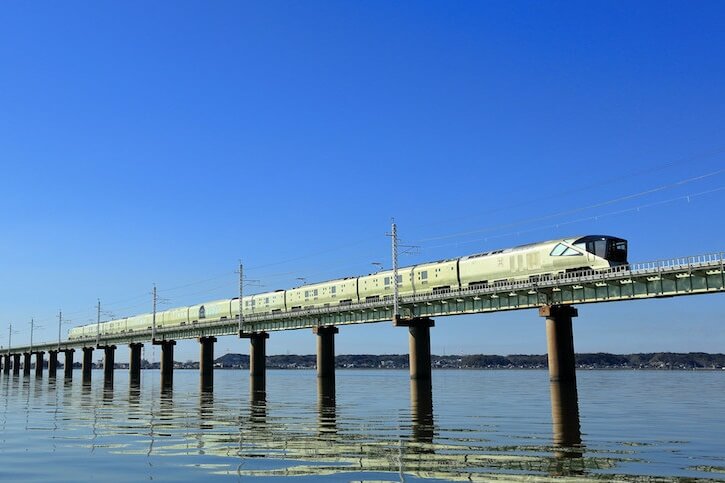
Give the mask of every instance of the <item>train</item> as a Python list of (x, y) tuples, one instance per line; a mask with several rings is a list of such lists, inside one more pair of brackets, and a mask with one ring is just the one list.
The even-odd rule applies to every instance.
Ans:
[[(405, 267), (398, 269), (398, 292), (401, 297), (463, 289), (484, 288), (491, 285), (525, 280), (534, 281), (587, 269), (601, 270), (628, 265), (627, 259), (628, 243), (626, 239), (602, 235), (588, 235), (540, 242)], [(300, 286), (295, 288), (246, 296), (242, 298), (243, 315), (266, 315), (314, 308), (340, 306), (390, 299), (393, 295), (393, 270), (387, 270), (357, 277), (351, 277)], [(156, 312), (156, 329), (162, 329), (239, 318), (239, 301), (238, 297)], [(95, 337), (99, 331), (101, 336), (151, 330), (153, 314), (147, 313), (100, 323), (70, 328), (68, 335), (69, 340)]]

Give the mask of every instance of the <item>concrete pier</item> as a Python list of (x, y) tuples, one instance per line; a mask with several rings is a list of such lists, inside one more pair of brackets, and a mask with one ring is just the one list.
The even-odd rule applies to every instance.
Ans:
[(7, 375), (10, 373), (11, 363), (11, 356), (12, 355), (8, 354), (4, 356), (3, 373)]
[(332, 326), (325, 326), (323, 327), (317, 327), (313, 328), (313, 333), (317, 335), (317, 377), (327, 379), (334, 381), (335, 377), (335, 354), (334, 335), (339, 333), (339, 328)]
[(64, 363), (64, 378), (69, 380), (72, 379), (74, 360), (74, 355), (75, 349), (66, 349), (63, 350), (65, 358)]
[(83, 347), (82, 374), (82, 379), (84, 384), (89, 384), (91, 381), (91, 373), (93, 365), (93, 361), (92, 360), (94, 348), (92, 347)]
[(573, 341), (572, 318), (578, 315), (577, 309), (567, 305), (541, 306), (538, 313), (546, 319), (547, 349), (550, 380), (565, 383), (576, 383), (574, 346)]
[(49, 378), (54, 378), (57, 376), (58, 360), (58, 350), (51, 350), (48, 352), (49, 356), (48, 366), (49, 374)]
[(102, 346), (104, 353), (104, 360), (103, 364), (104, 374), (104, 385), (108, 386), (113, 384), (114, 376), (115, 354), (116, 346), (114, 345)]
[(429, 318), (416, 318), (412, 319), (399, 319), (393, 322), (396, 327), (409, 327), (409, 356), (410, 378), (416, 380), (431, 380), (431, 374), (430, 328), (434, 326), (434, 321)]
[(240, 338), (248, 338), (250, 341), (250, 387), (253, 392), (262, 391), (266, 391), (266, 340), (269, 338), (269, 334), (265, 332), (245, 333), (240, 332)]
[(41, 351), (39, 351), (35, 353), (36, 357), (35, 372), (36, 377), (42, 377), (43, 373), (44, 360), (44, 356), (45, 352)]
[(31, 353), (23, 353), (23, 374), (24, 376), (28, 376), (30, 375), (31, 367)]
[(161, 346), (161, 360), (160, 364), (161, 380), (161, 385), (163, 389), (170, 389), (173, 385), (174, 355), (174, 346), (176, 345), (176, 341), (172, 340), (166, 340), (162, 341), (155, 341), (154, 343)]
[(318, 401), (321, 408), (335, 407), (336, 390), (335, 377), (335, 353), (334, 338), (335, 334), (339, 333), (339, 328), (332, 326), (326, 326), (313, 328), (313, 332), (317, 337), (317, 366), (318, 388)]
[(212, 391), (213, 389), (214, 352), (214, 343), (218, 340), (214, 337), (199, 337), (200, 349), (200, 385), (201, 391)]
[(12, 371), (14, 376), (18, 376), (20, 374), (21, 362), (21, 354), (17, 353), (16, 354), (12, 354), (13, 360), (13, 366)]
[(130, 384), (136, 386), (140, 384), (141, 372), (141, 360), (143, 344), (141, 343), (131, 343), (129, 346), (130, 353), (129, 356), (129, 378)]

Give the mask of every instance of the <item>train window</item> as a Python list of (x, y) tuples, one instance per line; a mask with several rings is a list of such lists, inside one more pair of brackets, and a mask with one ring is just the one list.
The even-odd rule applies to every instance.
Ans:
[(330, 292), (331, 294), (335, 294), (336, 292), (336, 286), (332, 286), (331, 288), (330, 286)]
[(384, 277), (384, 285), (390, 285), (391, 281), (391, 277), (387, 276), (388, 277)]
[(587, 250), (599, 257), (604, 258), (606, 257), (606, 240), (597, 240), (592, 242), (587, 242)]
[(562, 254), (562, 256), (576, 256), (581, 255), (581, 253), (571, 248), (567, 248)]
[(560, 243), (561, 244), (556, 245), (552, 251), (551, 250), (550, 256), (560, 256), (566, 251), (567, 247), (564, 245)]
[(314, 289), (313, 294), (315, 296), (319, 295), (318, 294), (318, 289)]
[(627, 259), (627, 242), (623, 240), (609, 240), (608, 243), (607, 256), (606, 258), (611, 261), (616, 262), (626, 263)]
[(421, 280), (427, 280), (428, 274), (428, 272), (426, 271), (421, 271), (420, 276)]

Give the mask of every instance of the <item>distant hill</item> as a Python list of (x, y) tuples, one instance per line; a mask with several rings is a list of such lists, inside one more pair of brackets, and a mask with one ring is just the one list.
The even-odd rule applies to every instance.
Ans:
[[(725, 369), (725, 354), (689, 353), (662, 353), (643, 353), (622, 355), (606, 353), (588, 353), (576, 354), (576, 363), (579, 368), (598, 369), (676, 369), (680, 370), (699, 369)], [(450, 355), (444, 356), (432, 355), (432, 364), (434, 368), (462, 369), (543, 369), (548, 367), (547, 355), (477, 355)], [(408, 354), (382, 355), (362, 354), (358, 355), (336, 355), (336, 368), (376, 368), (404, 369), (408, 367)], [(267, 355), (267, 367), (274, 369), (313, 369), (316, 365), (316, 355)], [(239, 368), (249, 368), (249, 356), (241, 354), (226, 354), (215, 360), (216, 367)]]

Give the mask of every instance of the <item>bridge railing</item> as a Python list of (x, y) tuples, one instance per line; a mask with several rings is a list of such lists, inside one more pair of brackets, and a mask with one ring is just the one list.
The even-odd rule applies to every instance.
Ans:
[(720, 252), (716, 253), (712, 253), (695, 256), (683, 257), (646, 262), (642, 262), (630, 265), (630, 269), (632, 273), (645, 273), (672, 270), (680, 270), (686, 268), (698, 268), (719, 266), (722, 268), (725, 257), (725, 252)]

